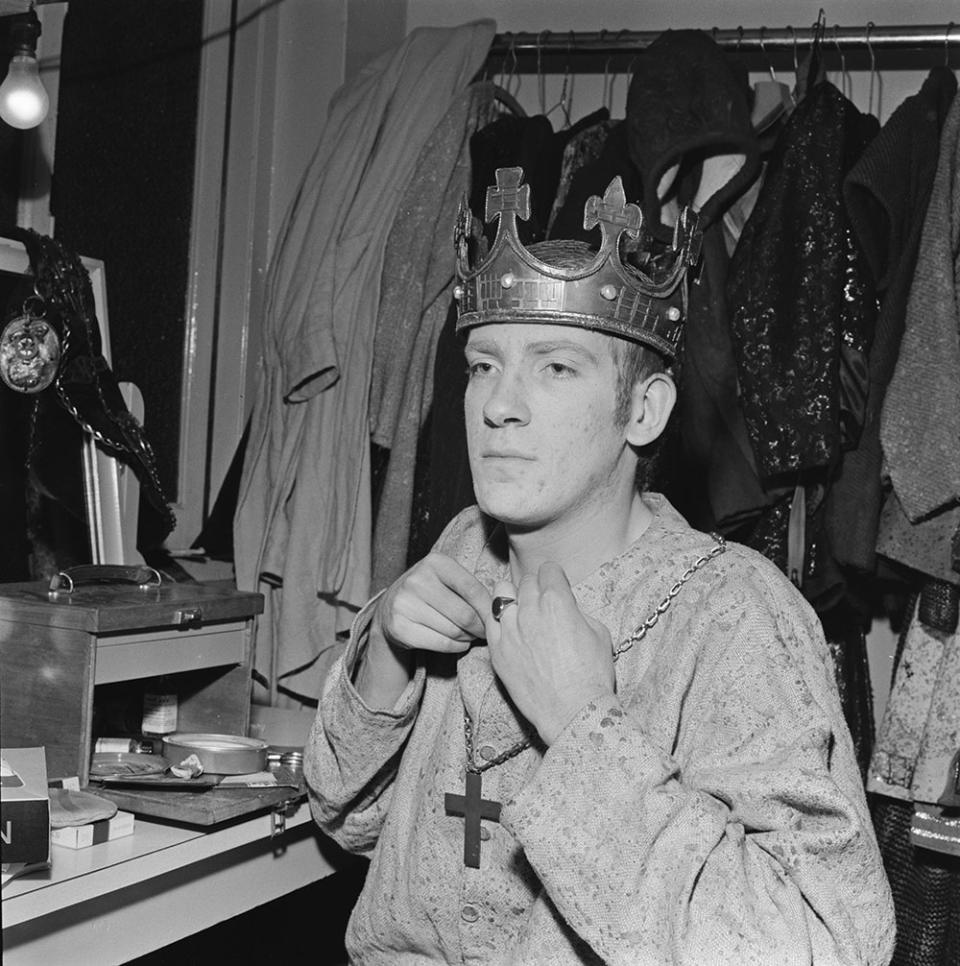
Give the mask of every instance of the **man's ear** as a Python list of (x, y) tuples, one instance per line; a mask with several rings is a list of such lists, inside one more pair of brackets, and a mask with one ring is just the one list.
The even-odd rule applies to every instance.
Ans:
[(677, 399), (677, 389), (672, 377), (666, 372), (657, 372), (638, 382), (634, 386), (632, 398), (631, 417), (626, 429), (626, 439), (633, 446), (642, 447), (654, 442), (664, 431)]

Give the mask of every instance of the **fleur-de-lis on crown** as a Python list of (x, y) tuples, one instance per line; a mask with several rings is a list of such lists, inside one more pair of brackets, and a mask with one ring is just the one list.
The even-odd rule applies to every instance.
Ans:
[(634, 238), (639, 237), (643, 224), (643, 215), (638, 205), (626, 202), (626, 197), (621, 176), (616, 176), (609, 184), (602, 199), (595, 195), (588, 199), (585, 205), (583, 227), (588, 230), (600, 225), (602, 236), (601, 250), (615, 247), (620, 234), (625, 231)]

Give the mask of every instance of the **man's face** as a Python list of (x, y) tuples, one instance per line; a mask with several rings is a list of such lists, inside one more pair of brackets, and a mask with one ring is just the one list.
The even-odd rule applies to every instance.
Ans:
[(482, 511), (514, 527), (539, 528), (601, 510), (622, 493), (625, 479), (631, 486), (635, 461), (615, 416), (618, 372), (612, 337), (568, 326), (511, 323), (483, 325), (470, 330), (465, 353), (470, 375), (465, 397), (467, 440), (476, 497)]

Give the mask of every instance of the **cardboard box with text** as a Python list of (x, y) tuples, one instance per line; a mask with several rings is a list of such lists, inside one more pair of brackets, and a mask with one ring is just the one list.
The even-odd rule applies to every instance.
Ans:
[(0, 863), (7, 865), (15, 863), (41, 863), (50, 861), (50, 814), (45, 753), (42, 747), (28, 748), (0, 748)]

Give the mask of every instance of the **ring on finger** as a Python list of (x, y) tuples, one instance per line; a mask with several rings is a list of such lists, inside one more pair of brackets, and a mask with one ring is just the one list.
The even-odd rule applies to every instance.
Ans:
[(512, 597), (502, 596), (493, 597), (492, 606), (492, 615), (495, 621), (500, 622), (504, 611), (506, 607), (512, 604), (516, 604), (516, 599)]

